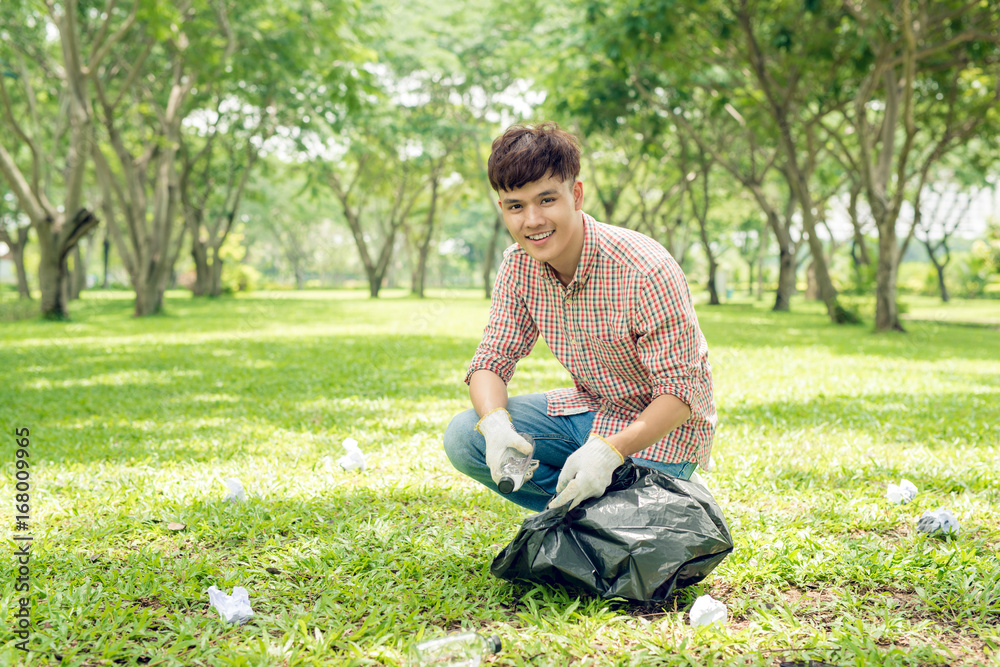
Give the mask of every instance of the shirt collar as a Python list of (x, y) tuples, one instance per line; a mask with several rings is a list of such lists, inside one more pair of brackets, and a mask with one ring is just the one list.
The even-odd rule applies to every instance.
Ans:
[(586, 213), (582, 213), (584, 230), (584, 237), (580, 260), (572, 281), (566, 288), (570, 291), (577, 291), (583, 288), (598, 261), (599, 251), (598, 229), (596, 221)]
[(586, 213), (581, 212), (584, 230), (584, 238), (579, 262), (572, 281), (567, 286), (563, 286), (554, 269), (546, 263), (542, 263), (542, 270), (547, 279), (559, 288), (567, 293), (574, 293), (582, 288), (586, 283), (593, 268), (597, 264), (599, 253), (598, 227), (596, 221)]

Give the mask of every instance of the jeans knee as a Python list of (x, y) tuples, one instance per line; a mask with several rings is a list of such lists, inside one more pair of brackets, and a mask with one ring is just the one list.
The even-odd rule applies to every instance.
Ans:
[(455, 416), (448, 425), (444, 435), (444, 451), (454, 467), (461, 472), (465, 472), (470, 469), (476, 448), (473, 439), (483, 437), (474, 429), (480, 419), (475, 411), (470, 409)]

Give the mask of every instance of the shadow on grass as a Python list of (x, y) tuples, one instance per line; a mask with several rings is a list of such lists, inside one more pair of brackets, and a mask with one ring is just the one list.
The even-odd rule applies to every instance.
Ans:
[(907, 333), (874, 334), (869, 325), (831, 325), (826, 318), (811, 313), (765, 312), (735, 307), (717, 311), (718, 307), (699, 309), (698, 316), (710, 348), (720, 346), (742, 349), (772, 348), (793, 350), (818, 346), (838, 355), (897, 358), (911, 360), (939, 360), (943, 358), (955, 358), (977, 360), (1000, 360), (1000, 335), (995, 328), (938, 322), (907, 322)]
[(151, 344), (137, 343), (100, 350), (58, 345), (8, 349), (4, 355), (7, 368), (20, 368), (0, 390), (0, 398), (13, 416), (45, 437), (44, 459), (86, 461), (108, 459), (201, 460), (228, 456), (219, 442), (241, 445), (232, 451), (273, 447), (276, 430), (293, 439), (296, 433), (342, 435), (359, 429), (383, 430), (390, 424), (426, 414), (426, 404), (466, 396), (461, 374), (472, 352), (466, 340), (423, 336), (385, 335), (366, 338), (351, 336), (313, 336), (284, 341), (242, 339), (196, 344), (160, 340)]
[(859, 396), (822, 396), (802, 401), (778, 401), (756, 405), (728, 407), (721, 411), (720, 418), (728, 427), (738, 428), (743, 424), (754, 425), (776, 433), (786, 433), (808, 429), (816, 429), (828, 433), (834, 430), (856, 430), (875, 434), (879, 440), (894, 443), (910, 443), (935, 447), (951, 447), (960, 442), (973, 446), (998, 446), (1000, 439), (1000, 381), (987, 373), (975, 379), (976, 391), (921, 394), (894, 392), (866, 394)]

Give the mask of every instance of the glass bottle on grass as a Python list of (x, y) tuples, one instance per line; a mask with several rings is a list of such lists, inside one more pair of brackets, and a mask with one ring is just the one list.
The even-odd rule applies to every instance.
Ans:
[(409, 667), (447, 666), (452, 667), (475, 667), (481, 664), (483, 657), (501, 651), (501, 640), (496, 634), (487, 638), (475, 632), (465, 632), (418, 643), (411, 648)]

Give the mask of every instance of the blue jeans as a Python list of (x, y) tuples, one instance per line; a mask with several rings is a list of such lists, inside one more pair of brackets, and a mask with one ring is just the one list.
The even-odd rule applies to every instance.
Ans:
[[(568, 456), (585, 444), (590, 435), (595, 413), (589, 412), (575, 415), (551, 417), (547, 413), (547, 402), (544, 394), (537, 393), (511, 397), (507, 405), (515, 430), (533, 436), (535, 444), (534, 456), (541, 463), (532, 478), (517, 491), (503, 497), (536, 512), (542, 511), (555, 493), (556, 484), (561, 470)], [(485, 461), (485, 439), (475, 428), (480, 418), (473, 408), (454, 417), (444, 435), (444, 446), (447, 456), (456, 469), (499, 494)], [(695, 462), (673, 463), (656, 462), (632, 456), (634, 464), (653, 468), (678, 478), (689, 479), (698, 466)]]

